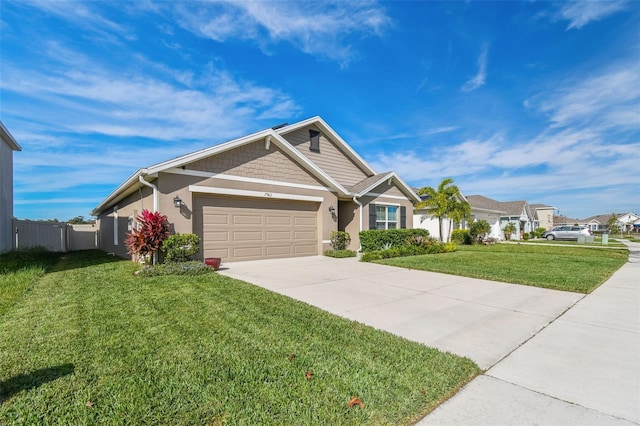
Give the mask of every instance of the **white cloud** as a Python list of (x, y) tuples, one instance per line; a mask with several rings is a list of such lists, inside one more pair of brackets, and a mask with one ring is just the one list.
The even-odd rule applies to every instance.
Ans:
[(638, 103), (640, 99), (640, 84), (637, 65), (632, 64), (608, 69), (576, 83), (566, 82), (564, 87), (554, 91), (540, 105), (540, 110), (549, 114), (554, 126), (564, 126), (587, 122), (603, 129), (614, 127), (637, 128), (640, 124), (638, 120)]
[(591, 22), (600, 20), (626, 8), (627, 0), (609, 0), (607, 1), (570, 1), (562, 3), (561, 7), (556, 18), (569, 21), (567, 30), (574, 29), (579, 29)]
[[(270, 119), (295, 116), (299, 110), (294, 101), (287, 95), (279, 90), (236, 79), (224, 70), (208, 69), (197, 77), (174, 71), (164, 79), (138, 74), (129, 74), (124, 70), (117, 70), (65, 48), (57, 48), (52, 43), (50, 53), (55, 58), (57, 52), (64, 51), (64, 63), (53, 61), (46, 71), (24, 69), (5, 61), (2, 68), (3, 76), (0, 85), (1, 89), (37, 101), (38, 108), (48, 108), (49, 121), (55, 120), (56, 128), (78, 133), (96, 133), (113, 136), (137, 136), (163, 140), (205, 139), (218, 141), (241, 134), (249, 124), (258, 119)], [(190, 83), (194, 87), (185, 87), (184, 83)], [(34, 115), (33, 106), (28, 113)]]
[(478, 70), (475, 76), (466, 81), (461, 90), (467, 92), (472, 91), (484, 85), (486, 80), (488, 52), (488, 46), (486, 43), (482, 45), (481, 52), (477, 60)]
[(176, 7), (180, 24), (186, 29), (200, 36), (222, 42), (233, 39), (252, 40), (259, 44), (263, 50), (267, 50), (268, 43), (288, 42), (307, 54), (317, 55), (346, 64), (351, 60), (354, 54), (351, 43), (355, 37), (379, 36), (391, 23), (383, 8), (371, 1), (357, 2), (232, 2), (201, 3), (195, 6), (191, 3), (179, 3)]

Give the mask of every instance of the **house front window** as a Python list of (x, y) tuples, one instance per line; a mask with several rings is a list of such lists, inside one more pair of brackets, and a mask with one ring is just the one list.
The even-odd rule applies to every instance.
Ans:
[(391, 229), (398, 229), (398, 212), (399, 208), (398, 206), (394, 206), (376, 205), (376, 229), (382, 230)]

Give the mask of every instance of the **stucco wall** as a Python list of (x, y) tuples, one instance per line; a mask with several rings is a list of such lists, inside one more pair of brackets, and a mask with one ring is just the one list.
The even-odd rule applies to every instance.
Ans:
[[(110, 208), (98, 215), (97, 225), (99, 229), (99, 248), (109, 253), (113, 253), (121, 257), (130, 258), (125, 243), (130, 224), (130, 218), (133, 219), (145, 209), (153, 211), (153, 194), (151, 188), (144, 186), (127, 197), (117, 203), (117, 215), (114, 206)], [(117, 244), (115, 243), (114, 232), (114, 225), (116, 221), (117, 216)]]

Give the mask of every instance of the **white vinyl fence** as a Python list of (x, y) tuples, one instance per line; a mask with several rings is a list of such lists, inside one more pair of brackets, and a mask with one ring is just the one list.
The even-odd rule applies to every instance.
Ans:
[(62, 252), (96, 249), (99, 247), (99, 234), (96, 225), (90, 224), (70, 224), (59, 222), (45, 222), (13, 219), (13, 231), (14, 235), (13, 244), (13, 248), (17, 250), (41, 246), (51, 251)]

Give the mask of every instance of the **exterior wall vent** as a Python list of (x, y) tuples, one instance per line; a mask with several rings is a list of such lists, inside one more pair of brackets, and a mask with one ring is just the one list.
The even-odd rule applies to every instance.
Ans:
[(315, 130), (309, 130), (310, 138), (310, 150), (316, 152), (320, 152), (320, 132)]

